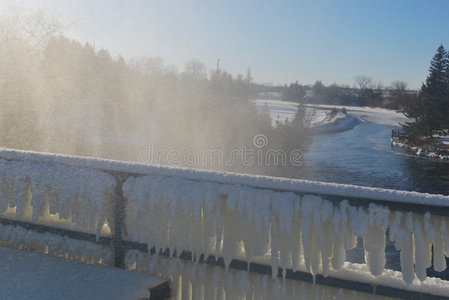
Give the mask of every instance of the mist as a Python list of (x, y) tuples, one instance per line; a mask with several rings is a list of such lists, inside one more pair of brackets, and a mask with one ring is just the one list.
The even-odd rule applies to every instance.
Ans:
[[(63, 35), (64, 25), (59, 18), (41, 10), (24, 10), (11, 6), (0, 15), (0, 98), (1, 104), (0, 126), (1, 130), (0, 147), (114, 159), (145, 163), (262, 174), (283, 175), (286, 168), (291, 167), (289, 161), (273, 163), (256, 159), (261, 150), (261, 145), (257, 144), (256, 137), (262, 137), (264, 150), (302, 152), (308, 140), (306, 129), (303, 122), (304, 116), (299, 113), (296, 120), (274, 126), (267, 111), (258, 112), (252, 100), (257, 97), (249, 69), (246, 75), (232, 76), (222, 69), (208, 70), (200, 61), (192, 59), (180, 73), (164, 65), (163, 58), (145, 57), (126, 60), (122, 57), (112, 57), (107, 49), (95, 49), (91, 44), (82, 44)], [(254, 157), (246, 157), (249, 152)]]

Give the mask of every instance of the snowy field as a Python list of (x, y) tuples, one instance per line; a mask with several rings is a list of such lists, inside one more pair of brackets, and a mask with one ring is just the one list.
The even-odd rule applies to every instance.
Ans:
[(362, 107), (352, 106), (328, 105), (308, 105), (308, 107), (315, 107), (321, 109), (329, 110), (333, 108), (341, 109), (343, 107), (347, 110), (348, 114), (355, 116), (359, 118), (363, 121), (369, 122), (386, 125), (397, 126), (401, 123), (403, 123), (408, 120), (404, 115), (393, 110), (386, 109), (382, 108)]
[[(332, 130), (330, 132), (350, 130), (357, 124), (355, 118), (360, 122), (371, 122), (386, 125), (397, 126), (401, 123), (404, 123), (407, 119), (403, 114), (396, 111), (380, 108), (349, 106), (333, 105), (315, 105), (307, 104), (307, 108), (317, 108), (316, 114), (312, 123), (312, 127), (327, 127)], [(281, 121), (293, 119), (296, 112), (297, 103), (277, 100), (260, 100), (254, 100), (260, 112), (266, 105), (269, 110), (272, 119)], [(327, 113), (333, 108), (340, 109), (345, 108), (348, 115), (337, 114), (336, 118), (330, 119), (327, 118)]]

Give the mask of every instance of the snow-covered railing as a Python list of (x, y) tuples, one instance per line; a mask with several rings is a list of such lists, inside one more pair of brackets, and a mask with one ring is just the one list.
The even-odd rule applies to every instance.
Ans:
[[(387, 295), (449, 295), (449, 281), (427, 277), (426, 269), (432, 266), (437, 271), (447, 271), (447, 259), (449, 252), (449, 197), (445, 196), (297, 180), (152, 166), (130, 163), (8, 150), (0, 150), (0, 170), (3, 213), (9, 218), (59, 226), (98, 235), (109, 226), (115, 246), (116, 262), (125, 248), (159, 253), (242, 269), (259, 272), (269, 272), (274, 276), (284, 276), (291, 279), (315, 280), (319, 283), (342, 286), (366, 291), (367, 287), (376, 286), (376, 293)], [(399, 252), (400, 272), (386, 269), (387, 234)], [(347, 262), (347, 253), (356, 246), (362, 238), (365, 264)], [(78, 200), (83, 210), (75, 206)], [(90, 213), (81, 215), (86, 208)], [(359, 282), (351, 286), (348, 282)], [(128, 262), (134, 259), (128, 255)]]
[[(93, 242), (107, 246), (116, 244), (116, 234), (110, 236), (116, 227), (108, 225), (117, 224), (120, 228), (121, 222), (115, 222), (117, 212), (116, 203), (123, 205), (124, 201), (116, 201), (117, 195), (118, 180), (117, 175), (92, 168), (82, 167), (52, 159), (50, 155), (10, 150), (0, 150), (0, 211), (1, 215), (0, 224), (8, 226), (13, 225), (42, 234), (47, 234), (45, 239), (38, 241), (47, 240), (45, 246), (48, 252), (54, 252), (51, 248), (68, 248), (60, 244), (46, 238), (53, 234), (66, 236), (74, 239)], [(113, 260), (108, 256), (114, 256), (107, 251), (98, 259), (107, 260)], [(92, 252), (87, 249), (86, 253)]]
[(112, 200), (116, 183), (115, 178), (109, 174), (92, 169), (72, 167), (57, 163), (20, 160), (10, 160), (0, 159), (1, 193), (0, 212), (20, 220), (26, 220), (38, 223), (60, 223), (61, 226), (82, 231), (91, 232), (99, 235), (104, 224), (113, 219), (113, 213)]

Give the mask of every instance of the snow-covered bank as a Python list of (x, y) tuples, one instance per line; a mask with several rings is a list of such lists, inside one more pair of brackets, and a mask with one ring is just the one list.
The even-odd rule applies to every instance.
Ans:
[(363, 121), (358, 118), (352, 115), (345, 115), (339, 112), (336, 117), (332, 118), (325, 117), (327, 118), (318, 122), (314, 123), (310, 129), (313, 134), (324, 134), (340, 132), (350, 130)]
[[(312, 121), (312, 127), (322, 127), (322, 129), (317, 129), (318, 133), (328, 133), (350, 130), (360, 122), (371, 122), (384, 125), (399, 126), (400, 123), (404, 123), (407, 119), (403, 114), (389, 109), (366, 107), (332, 105), (317, 105), (307, 104), (306, 107), (318, 109)], [(272, 119), (282, 121), (289, 120), (291, 121), (294, 117), (298, 103), (283, 101), (275, 100), (264, 100), (260, 99), (254, 101), (260, 110), (261, 109), (266, 106), (269, 110)], [(340, 121), (328, 118), (328, 113), (333, 109), (341, 110), (345, 108), (348, 116), (346, 119), (341, 115), (336, 119), (344, 119)]]
[(297, 110), (298, 103), (278, 100), (269, 100), (259, 99), (254, 101), (258, 110), (258, 111), (262, 111), (267, 108), (271, 118), (274, 122), (277, 121), (285, 122), (287, 120), (292, 121), (294, 117)]
[(427, 149), (423, 147), (416, 146), (410, 145), (404, 141), (400, 141), (402, 140), (396, 138), (392, 138), (391, 141), (392, 146), (399, 147), (406, 149), (414, 153), (416, 156), (426, 158), (445, 161), (449, 161), (449, 152), (448, 150), (442, 151), (437, 150), (436, 151), (434, 147), (427, 147)]
[(399, 126), (399, 124), (403, 123), (408, 120), (402, 113), (392, 110), (382, 108), (364, 107), (352, 106), (330, 105), (307, 105), (308, 107), (312, 107), (320, 109), (325, 109), (329, 110), (334, 108), (339, 109), (345, 108), (348, 114), (355, 116), (364, 121), (371, 122), (379, 124), (395, 126)]
[[(318, 107), (311, 113), (310, 128), (310, 132), (313, 134), (324, 134), (340, 132), (350, 130), (362, 121), (359, 118), (352, 115), (347, 115), (340, 112), (334, 114), (330, 114), (331, 108), (326, 107), (322, 108)], [(255, 100), (256, 104), (260, 110), (266, 106), (274, 123), (278, 121), (283, 122), (293, 120), (296, 112), (298, 104), (293, 102), (280, 101), (274, 100)], [(305, 108), (310, 111), (312, 107)]]

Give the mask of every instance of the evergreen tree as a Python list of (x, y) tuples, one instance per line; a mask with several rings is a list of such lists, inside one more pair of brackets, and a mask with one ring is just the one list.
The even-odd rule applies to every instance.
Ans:
[(324, 98), (325, 100), (326, 92), (326, 88), (320, 80), (316, 81), (312, 88), (313, 96), (313, 102), (316, 103), (323, 103)]
[(305, 92), (304, 88), (301, 84), (300, 86), (297, 80), (295, 83), (291, 83), (288, 87), (285, 87), (282, 93), (282, 96), (283, 100), (298, 102), (302, 102), (304, 100)]
[(447, 52), (446, 55), (446, 68), (445, 75), (444, 79), (446, 83), (445, 97), (443, 99), (442, 105), (441, 105), (443, 109), (442, 110), (443, 114), (442, 117), (443, 127), (445, 130), (446, 134), (449, 134), (449, 52)]
[(413, 120), (413, 122), (406, 122), (405, 128), (409, 136), (424, 135), (430, 138), (437, 132), (441, 132), (447, 130), (449, 110), (449, 78), (448, 74), (449, 62), (448, 54), (442, 45), (441, 45), (432, 59), (428, 77), (422, 86), (419, 95), (418, 101), (406, 108), (405, 115)]

